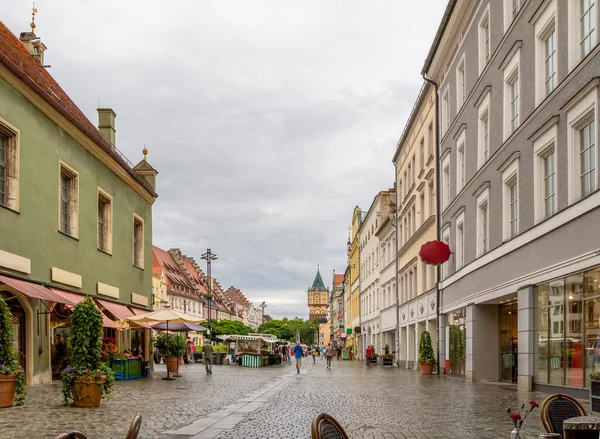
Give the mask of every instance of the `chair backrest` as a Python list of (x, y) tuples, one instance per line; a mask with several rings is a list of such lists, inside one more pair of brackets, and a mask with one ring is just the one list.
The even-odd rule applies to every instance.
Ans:
[(312, 439), (349, 439), (349, 437), (343, 428), (336, 419), (329, 415), (324, 413), (317, 416), (313, 421), (311, 428), (311, 435)]
[(141, 415), (136, 415), (133, 420), (130, 426), (127, 434), (126, 439), (137, 439), (141, 426)]
[(87, 439), (87, 437), (82, 433), (78, 431), (68, 431), (58, 436), (56, 439)]
[(563, 422), (567, 419), (574, 417), (587, 415), (582, 405), (575, 399), (569, 395), (561, 394), (554, 394), (547, 397), (542, 404), (540, 411), (541, 420), (545, 428), (548, 433), (557, 433), (563, 436)]

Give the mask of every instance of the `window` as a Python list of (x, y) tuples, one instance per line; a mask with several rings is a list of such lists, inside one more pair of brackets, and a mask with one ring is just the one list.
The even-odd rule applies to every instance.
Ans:
[(460, 110), (466, 99), (466, 82), (465, 59), (465, 55), (463, 54), (461, 59), (456, 70), (456, 78), (457, 100), (457, 112)]
[(463, 130), (457, 141), (457, 158), (456, 162), (457, 168), (457, 187), (456, 192), (458, 195), (463, 188), (465, 184), (465, 140), (466, 136), (465, 134), (465, 130)]
[(411, 164), (411, 168), (413, 173), (412, 176), (411, 182), (414, 183), (416, 182), (417, 169), (416, 164), (416, 155), (413, 155), (412, 157)]
[[(442, 241), (449, 246), (450, 244), (450, 230), (448, 226), (442, 233)], [(445, 279), (448, 277), (449, 271), (449, 263), (447, 260), (442, 266), (442, 278)]]
[(433, 127), (433, 123), (430, 123), (428, 127), (428, 155), (429, 157), (433, 156), (433, 148), (434, 138)]
[(19, 211), (19, 132), (0, 117), (0, 205), (15, 211)]
[(489, 251), (489, 201), (488, 203), (489, 195), (489, 190), (485, 189), (477, 198), (478, 213), (477, 220), (477, 255), (481, 256)]
[(99, 249), (107, 253), (112, 253), (112, 197), (107, 193), (100, 189), (98, 189), (98, 222), (97, 226), (98, 240), (97, 244)]
[(569, 71), (576, 67), (579, 62), (588, 55), (598, 42), (597, 31), (597, 0), (568, 0), (568, 5), (567, 9), (568, 15), (568, 61)]
[(428, 188), (429, 209), (428, 214), (430, 216), (435, 215), (436, 209), (436, 198), (434, 185), (433, 178), (429, 180), (428, 187)]
[(425, 193), (422, 191), (420, 194), (420, 224), (423, 224), (425, 221)]
[(78, 173), (67, 165), (60, 162), (59, 193), (59, 230), (63, 233), (78, 239), (78, 216), (79, 210), (78, 181)]
[(534, 15), (533, 19), (535, 28), (536, 43), (535, 48), (535, 77), (536, 81), (535, 94), (536, 105), (538, 105), (554, 90), (557, 84), (557, 58), (556, 23), (556, 5), (558, 0), (547, 0)]
[(464, 212), (456, 220), (456, 245), (455, 243), (456, 269), (457, 271), (464, 266)]
[(142, 219), (136, 215), (134, 215), (133, 242), (133, 263), (136, 267), (144, 269), (144, 224)]
[(416, 231), (416, 207), (414, 203), (413, 204), (411, 209), (412, 215), (412, 232), (415, 233)]
[(556, 189), (557, 185), (556, 164), (556, 148), (557, 124), (555, 123), (548, 129), (533, 139), (534, 163), (534, 194), (535, 198), (534, 209), (535, 222), (539, 222), (553, 215), (557, 209), (557, 202)]
[(442, 129), (443, 134), (445, 134), (449, 127), (450, 123), (450, 112), (449, 95), (449, 91), (447, 86), (442, 98), (442, 113), (441, 117), (442, 119), (441, 123)]
[(587, 56), (596, 43), (596, 27), (597, 21), (596, 4), (596, 0), (580, 0), (580, 10), (578, 11), (580, 15), (579, 22), (581, 38), (580, 44), (581, 58)]
[(515, 46), (517, 47), (512, 56), (502, 67), (504, 74), (504, 141), (520, 126), (520, 79), (519, 75), (520, 51), (520, 46)]
[(506, 31), (514, 20), (518, 14), (520, 9), (521, 4), (521, 0), (504, 0), (504, 30)]
[(597, 189), (597, 173), (596, 169), (598, 157), (596, 144), (597, 130), (596, 118), (598, 86), (594, 84), (581, 92), (583, 96), (575, 100), (575, 104), (567, 107), (567, 116), (568, 132), (567, 141), (569, 165), (569, 202), (571, 203), (589, 195)]
[(490, 120), (489, 113), (490, 97), (490, 93), (488, 92), (479, 106), (478, 113), (478, 168), (480, 168), (488, 161), (490, 154)]
[(448, 154), (447, 157), (443, 160), (442, 165), (443, 172), (442, 175), (442, 211), (446, 209), (450, 202), (450, 158)]
[(518, 160), (514, 160), (502, 173), (503, 185), (503, 198), (504, 226), (503, 239), (506, 240), (510, 239), (516, 236), (519, 230), (518, 225), (518, 215), (519, 211), (518, 206)]
[(490, 13), (490, 6), (488, 5), (479, 23), (479, 45), (478, 49), (479, 55), (479, 75), (481, 73), (489, 61), (490, 57)]
[(554, 89), (556, 86), (556, 72), (557, 68), (556, 63), (557, 61), (556, 56), (555, 31), (554, 27), (544, 41), (544, 67), (545, 76), (544, 80), (545, 84), (545, 96), (549, 95)]
[(425, 147), (424, 143), (425, 141), (424, 137), (423, 137), (420, 142), (420, 166), (422, 170), (425, 166), (425, 150), (424, 152)]

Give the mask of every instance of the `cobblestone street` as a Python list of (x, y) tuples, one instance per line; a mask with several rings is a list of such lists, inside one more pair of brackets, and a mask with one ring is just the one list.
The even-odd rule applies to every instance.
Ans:
[[(124, 438), (130, 421), (137, 412), (143, 416), (141, 438), (177, 439), (238, 438), (309, 438), (311, 420), (320, 412), (326, 412), (337, 418), (353, 438), (509, 438), (511, 425), (504, 408), (534, 399), (540, 403), (546, 395), (517, 392), (515, 387), (495, 384), (469, 384), (457, 377), (423, 377), (414, 372), (378, 366), (367, 369), (362, 362), (334, 361), (331, 370), (326, 370), (325, 361), (305, 359), (301, 375), (295, 374), (295, 367), (286, 365), (257, 369), (234, 366), (214, 366), (214, 375), (206, 376), (203, 364), (183, 365), (181, 378), (170, 382), (162, 380), (164, 367), (160, 365), (152, 378), (117, 383), (114, 398), (97, 409), (78, 409), (62, 406), (59, 384), (30, 388), (26, 407), (3, 409), (0, 413), (0, 439), (52, 438), (69, 429), (81, 430), (91, 439)], [(537, 409), (527, 421), (526, 432), (535, 438), (543, 430)]]

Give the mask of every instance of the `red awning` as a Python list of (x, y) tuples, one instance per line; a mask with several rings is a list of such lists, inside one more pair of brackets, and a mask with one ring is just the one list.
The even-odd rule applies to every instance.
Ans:
[[(71, 301), (74, 305), (67, 305), (71, 310), (75, 304), (79, 303), (84, 300), (85, 296), (80, 294), (74, 293), (60, 289), (56, 288), (50, 288), (51, 291)], [(110, 328), (117, 328), (117, 325), (108, 317), (102, 312), (103, 322), (103, 327)]]
[[(141, 315), (146, 314), (150, 311), (143, 310), (132, 306), (130, 308), (132, 312), (136, 315)], [(160, 322), (134, 322), (138, 324), (143, 324), (148, 327), (150, 328), (153, 325), (158, 323)]]
[[(96, 299), (100, 304), (103, 307), (112, 314), (113, 314), (116, 319), (124, 321), (128, 318), (134, 316), (134, 313), (128, 308), (124, 305), (109, 301), (101, 299)], [(145, 328), (149, 328), (149, 325), (143, 322), (131, 322), (127, 321), (128, 324), (136, 326), (140, 326)]]
[(49, 289), (41, 285), (5, 276), (0, 275), (0, 282), (1, 282), (15, 289), (28, 297), (60, 303), (68, 304), (72, 304), (70, 300), (56, 294)]

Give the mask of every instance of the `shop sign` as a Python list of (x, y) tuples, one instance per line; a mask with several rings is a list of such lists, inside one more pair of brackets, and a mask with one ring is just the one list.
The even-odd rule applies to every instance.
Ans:
[(352, 334), (352, 328), (347, 328), (346, 330), (346, 334)]
[(448, 261), (452, 252), (447, 244), (443, 242), (439, 241), (430, 241), (423, 245), (420, 250), (419, 255), (422, 260), (427, 264), (432, 265), (440, 265)]

